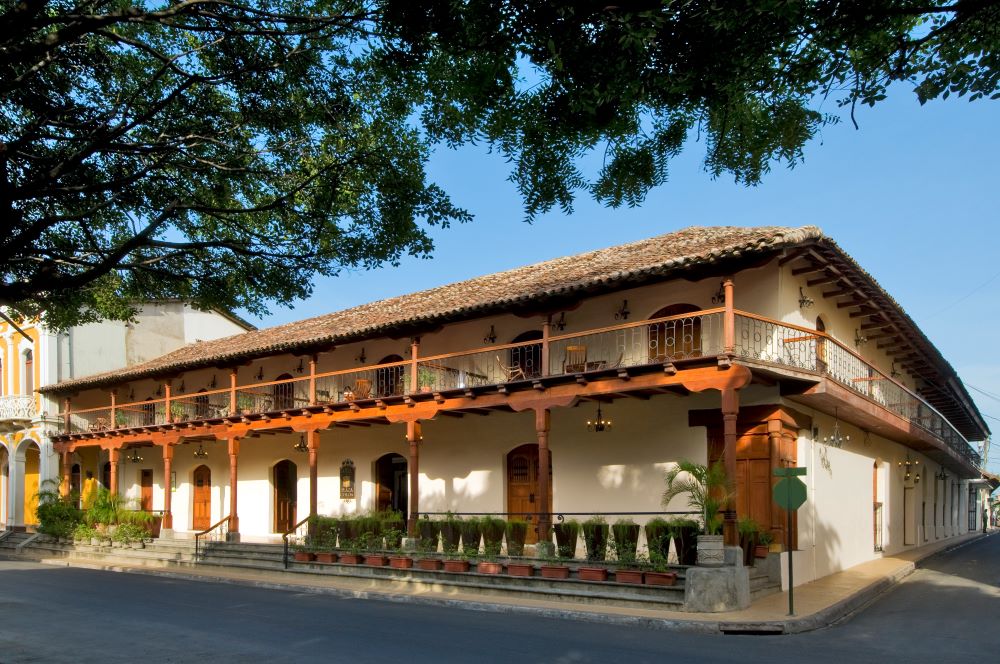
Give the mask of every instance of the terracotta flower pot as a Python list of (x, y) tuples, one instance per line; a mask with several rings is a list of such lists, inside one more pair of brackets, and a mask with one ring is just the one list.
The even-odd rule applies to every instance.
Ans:
[(672, 572), (645, 572), (644, 577), (644, 581), (646, 585), (665, 586), (672, 586), (676, 584), (677, 574)]
[(592, 567), (580, 567), (578, 570), (578, 579), (585, 581), (606, 581), (608, 577), (608, 572), (606, 568)]
[(329, 564), (336, 563), (338, 559), (337, 554), (332, 552), (323, 552), (321, 553), (316, 553), (316, 562), (320, 563)]
[(765, 544), (758, 544), (755, 548), (755, 557), (762, 559), (767, 557), (769, 553), (769, 545)]
[(392, 568), (399, 569), (408, 569), (413, 567), (413, 559), (405, 556), (391, 556), (389, 559), (389, 563)]
[(373, 554), (364, 556), (364, 561), (367, 566), (383, 567), (388, 564), (388, 559), (386, 556), (379, 554)]
[(503, 563), (482, 561), (482, 562), (477, 563), (476, 570), (478, 573), (485, 574), (501, 574), (503, 571)]
[(630, 570), (620, 569), (615, 572), (615, 581), (619, 583), (638, 584), (643, 584), (643, 572), (640, 570)]
[(438, 571), (442, 569), (442, 560), (435, 558), (422, 558), (417, 561), (418, 569), (429, 571)]
[(470, 562), (467, 560), (444, 560), (444, 569), (446, 572), (461, 573), (468, 572), (470, 568)]
[(357, 565), (361, 564), (362, 560), (362, 556), (359, 554), (354, 554), (348, 553), (346, 554), (340, 554), (339, 559), (340, 563), (350, 565)]
[(294, 554), (294, 560), (297, 562), (311, 562), (314, 558), (314, 554), (310, 552), (304, 551), (295, 551)]
[(508, 574), (514, 576), (529, 577), (534, 575), (534, 566), (529, 563), (514, 563), (512, 562), (507, 564)]
[(570, 570), (569, 567), (557, 565), (542, 565), (540, 568), (541, 575), (543, 578), (554, 579), (568, 579)]

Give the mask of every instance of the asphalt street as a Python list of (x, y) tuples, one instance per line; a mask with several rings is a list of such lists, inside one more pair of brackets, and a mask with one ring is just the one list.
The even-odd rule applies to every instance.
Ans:
[(49, 566), (13, 560), (0, 560), (0, 663), (41, 662), (376, 662), (646, 662), (896, 662), (955, 662), (995, 656), (1000, 648), (1000, 536), (993, 536), (926, 560), (920, 569), (871, 605), (840, 624), (809, 633), (785, 636), (717, 636), (382, 601), (351, 599), (242, 586)]

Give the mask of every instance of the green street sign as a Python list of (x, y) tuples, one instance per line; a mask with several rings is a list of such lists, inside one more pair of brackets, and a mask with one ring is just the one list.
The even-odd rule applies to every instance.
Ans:
[(790, 477), (785, 477), (778, 481), (773, 488), (773, 499), (778, 506), (786, 510), (791, 511), (797, 510), (806, 501), (807, 495), (807, 487), (798, 477), (792, 476)]
[(773, 472), (774, 475), (780, 477), (803, 476), (807, 475), (807, 468), (801, 467), (788, 467), (786, 468), (776, 468)]

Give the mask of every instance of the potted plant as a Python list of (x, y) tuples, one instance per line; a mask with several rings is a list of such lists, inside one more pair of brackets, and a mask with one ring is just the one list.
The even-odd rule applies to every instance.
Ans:
[(441, 535), (442, 549), (446, 556), (455, 554), (458, 550), (462, 531), (461, 530), (462, 522), (461, 518), (454, 515), (449, 512), (446, 516), (440, 523), (440, 531)]
[(582, 566), (577, 569), (578, 578), (583, 581), (606, 581), (608, 577), (608, 572), (607, 568), (601, 567), (594, 567)]
[(376, 515), (380, 522), (380, 529), (385, 539), (386, 548), (390, 550), (400, 550), (402, 543), (402, 539), (405, 532), (405, 524), (403, 516), (400, 512), (392, 511), (384, 511)]
[(421, 552), (436, 552), (438, 547), (439, 523), (425, 518), (418, 521), (418, 534), (419, 532), (418, 547)]
[(762, 529), (758, 534), (757, 546), (755, 548), (755, 557), (762, 559), (767, 557), (770, 550), (770, 546), (774, 540), (772, 533), (766, 529)]
[(665, 507), (677, 495), (688, 494), (688, 506), (698, 511), (702, 518), (702, 531), (697, 538), (698, 556), (697, 564), (707, 566), (722, 566), (724, 562), (724, 547), (721, 532), (723, 522), (720, 512), (733, 494), (721, 460), (708, 465), (682, 460), (666, 474), (666, 489), (661, 500)]
[[(697, 539), (701, 528), (698, 522), (690, 519), (674, 519), (669, 522), (675, 549), (677, 553), (678, 564), (693, 565), (697, 564)], [(664, 560), (668, 556), (664, 553)]]
[(643, 572), (641, 569), (631, 568), (619, 568), (615, 570), (615, 582), (619, 583), (634, 584), (643, 584)]
[(510, 576), (531, 577), (534, 573), (534, 566), (532, 563), (524, 561), (508, 561), (507, 566), (508, 573)]
[(749, 567), (753, 565), (760, 527), (754, 519), (745, 517), (738, 520), (737, 524), (737, 528), (739, 535), (740, 546), (743, 551), (743, 562), (745, 567)]
[(507, 552), (509, 556), (523, 556), (524, 550), (524, 546), (527, 534), (529, 522), (519, 519), (512, 519), (507, 522), (505, 532), (507, 543)]
[(668, 557), (671, 538), (674, 532), (672, 523), (661, 517), (656, 517), (645, 524), (644, 529), (647, 546), (651, 556), (654, 552), (665, 559)]
[(468, 558), (462, 557), (453, 557), (451, 558), (445, 558), (443, 562), (444, 566), (444, 571), (455, 573), (464, 573), (470, 571), (470, 562)]
[(609, 528), (603, 517), (595, 516), (582, 523), (583, 538), (585, 543), (588, 561), (605, 561), (608, 541)]
[(417, 560), (417, 565), (419, 569), (426, 571), (440, 571), (443, 565), (442, 560), (436, 557), (424, 557)]
[(463, 553), (467, 555), (474, 555), (478, 554), (480, 546), (480, 542), (482, 535), (480, 519), (471, 518), (461, 522), (461, 540)]
[(627, 563), (635, 561), (636, 557), (640, 527), (630, 519), (626, 518), (617, 520), (612, 526), (612, 531), (616, 556), (618, 561)]
[(495, 575), (502, 574), (503, 570), (503, 564), (497, 560), (492, 558), (487, 559), (483, 559), (477, 562), (476, 569), (477, 573)]
[(547, 559), (539, 568), (540, 575), (544, 578), (549, 579), (568, 579), (570, 574), (570, 567), (560, 562), (556, 557), (552, 559)]
[(506, 528), (506, 521), (496, 517), (486, 516), (481, 519), (481, 528), (484, 546), (484, 551), (487, 556), (497, 556), (500, 554), (502, 543)]
[(573, 559), (575, 556), (580, 529), (579, 521), (571, 520), (559, 523), (553, 525), (557, 546), (557, 555), (561, 558)]

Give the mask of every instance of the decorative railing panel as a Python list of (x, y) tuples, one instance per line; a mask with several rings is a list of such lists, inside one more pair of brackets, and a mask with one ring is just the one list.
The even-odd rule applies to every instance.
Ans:
[(814, 371), (818, 369), (818, 361), (822, 356), (825, 349), (822, 339), (818, 334), (782, 324), (778, 322), (748, 315), (736, 315), (735, 354), (739, 357)]
[(0, 396), (0, 421), (22, 421), (34, 419), (36, 413), (35, 400), (32, 395), (7, 395), (5, 396)]
[(521, 380), (530, 380), (542, 376), (542, 344), (536, 341), (497, 346), (464, 353), (444, 355), (423, 358), (418, 361), (418, 391), (434, 392), (500, 384)]

